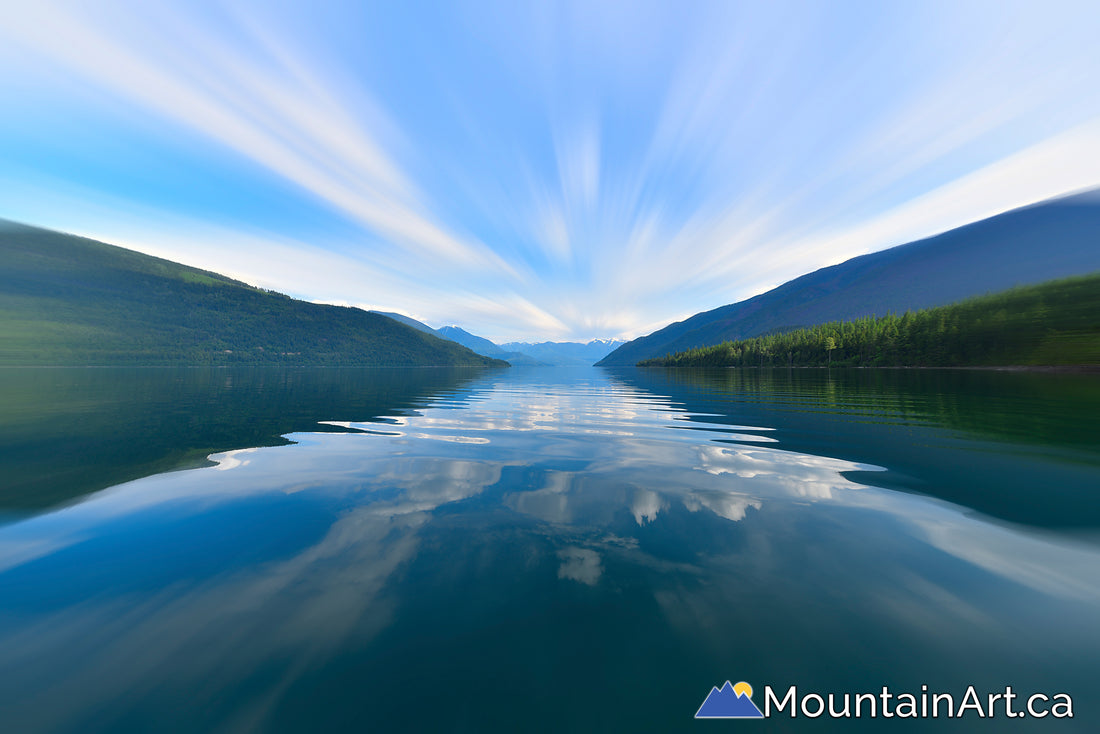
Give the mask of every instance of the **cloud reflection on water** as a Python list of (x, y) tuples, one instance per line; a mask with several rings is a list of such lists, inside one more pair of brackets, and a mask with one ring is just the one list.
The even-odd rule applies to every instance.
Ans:
[[(133, 532), (194, 520), (198, 535), (167, 551), (150, 589), (104, 586), (87, 598), (54, 597), (48, 613), (5, 613), (0, 622), (0, 680), (23, 680), (23, 688), (68, 701), (64, 711), (40, 704), (20, 707), (25, 728), (52, 728), (73, 712), (94, 710), (98, 702), (124, 697), (138, 708), (176, 691), (190, 691), (192, 705), (218, 710), (218, 693), (268, 670), (231, 713), (240, 729), (264, 724), (286, 691), (346, 650), (361, 650), (395, 624), (407, 604), (410, 568), (430, 590), (445, 586), (468, 559), (489, 577), (504, 556), (523, 556), (523, 572), (578, 590), (612, 594), (642, 579), (665, 620), (678, 629), (716, 635), (734, 619), (748, 625), (766, 612), (787, 625), (838, 604), (856, 611), (836, 625), (875, 624), (939, 634), (936, 623), (951, 619), (951, 640), (981, 630), (992, 636), (1004, 633), (995, 609), (933, 563), (919, 564), (933, 550), (964, 569), (1031, 592), (1029, 604), (1053, 595), (1097, 602), (1097, 550), (1033, 537), (961, 513), (946, 503), (864, 486), (846, 477), (880, 467), (784, 450), (781, 435), (768, 445), (709, 440), (705, 432), (672, 430), (677, 408), (667, 399), (624, 388), (522, 385), (476, 393), (463, 410), (425, 408), (421, 414), (391, 421), (405, 429), (399, 434), (349, 433), (290, 434), (297, 445), (226, 452), (212, 457), (218, 466), (149, 477), (96, 495), (84, 503), (0, 529), (0, 577), (34, 563), (61, 563), (64, 554), (90, 553), (85, 570), (122, 582), (146, 549), (127, 545)], [(189, 571), (188, 561), (225, 533), (262, 549), (260, 556), (229, 557), (205, 572)], [(77, 665), (57, 667), (58, 651), (77, 650)], [(123, 550), (105, 557), (94, 553), (114, 541)], [(308, 538), (294, 533), (312, 522), (317, 530)], [(295, 502), (291, 521), (275, 510)], [(884, 565), (877, 555), (894, 556), (895, 566)], [(348, 429), (379, 424), (348, 422)], [(797, 603), (781, 603), (797, 591)]]

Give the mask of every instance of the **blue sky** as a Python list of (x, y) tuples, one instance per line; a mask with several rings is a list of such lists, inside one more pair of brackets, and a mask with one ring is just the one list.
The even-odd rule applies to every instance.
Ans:
[(638, 336), (699, 311), (743, 299), (811, 270), (1059, 194), (1100, 185), (1100, 7), (1094, 3), (626, 2), (314, 3), (269, 1), (252, 3), (155, 2), (22, 3), (0, 14), (0, 217), (76, 232), (209, 269), (310, 300), (401, 311), (437, 326), (453, 323), (498, 341)]

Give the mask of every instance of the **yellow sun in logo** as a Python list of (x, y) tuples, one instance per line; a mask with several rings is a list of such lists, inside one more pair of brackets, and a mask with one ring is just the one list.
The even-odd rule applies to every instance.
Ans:
[(743, 681), (736, 684), (733, 688), (734, 692), (739, 696), (744, 695), (751, 698), (753, 691), (751, 685)]

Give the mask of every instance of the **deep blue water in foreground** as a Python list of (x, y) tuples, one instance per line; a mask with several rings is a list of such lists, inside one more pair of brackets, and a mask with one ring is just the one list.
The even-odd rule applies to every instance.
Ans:
[[(513, 368), (509, 370), (10, 370), (0, 372), (0, 730), (13, 732), (680, 731), (758, 726), (769, 731), (893, 730), (1090, 732), (1100, 730), (1100, 385), (1098, 376), (949, 371), (688, 371)], [(761, 707), (764, 687), (803, 692), (947, 692), (961, 700), (964, 691), (1071, 694), (1074, 719), (997, 719), (835, 721), (783, 715), (762, 724), (693, 720), (711, 687), (748, 680)]]

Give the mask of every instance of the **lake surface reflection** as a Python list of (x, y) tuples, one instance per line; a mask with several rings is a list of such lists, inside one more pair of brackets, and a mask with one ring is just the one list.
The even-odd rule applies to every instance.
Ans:
[[(803, 691), (963, 691), (1069, 692), (1075, 701), (1072, 721), (911, 721), (909, 729), (1094, 731), (1100, 718), (1100, 541), (1099, 381), (1094, 376), (888, 371), (683, 371), (513, 368), (509, 370), (14, 370), (0, 375), (6, 417), (0, 423), (9, 478), (0, 495), (8, 522), (0, 528), (0, 710), (10, 731), (672, 731), (707, 726), (691, 719), (711, 687), (732, 678), (783, 691), (793, 683)], [(838, 722), (800, 718), (768, 721), (769, 731), (885, 726), (882, 721)], [(212, 451), (213, 465), (155, 474), (97, 491), (108, 483), (182, 466)]]

